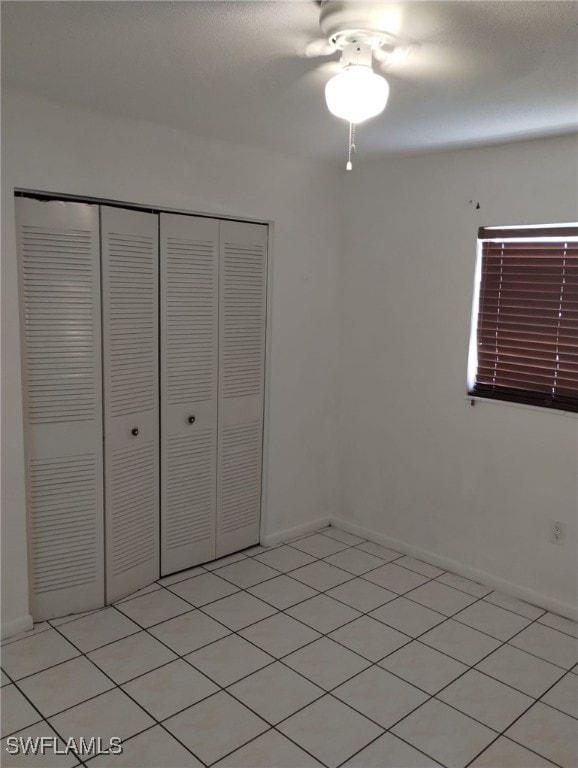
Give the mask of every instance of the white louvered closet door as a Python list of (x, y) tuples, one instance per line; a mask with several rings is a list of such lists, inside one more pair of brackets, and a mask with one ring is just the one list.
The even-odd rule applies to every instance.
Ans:
[(265, 355), (267, 263), (267, 225), (228, 221), (220, 221), (220, 289), (218, 439), (217, 494), (217, 558), (259, 542), (260, 531)]
[(104, 388), (106, 579), (106, 602), (111, 602), (155, 580), (159, 574), (158, 330), (158, 218), (156, 214), (101, 206)]
[(28, 534), (32, 615), (36, 621), (101, 606), (104, 602), (102, 453), (101, 336), (100, 329), (100, 267), (98, 207), (79, 203), (47, 202), (18, 198), (16, 204), (22, 330)]
[(212, 219), (182, 215), (160, 214), (161, 334), (161, 574), (165, 575), (214, 558), (215, 554), (217, 414), (218, 332), (218, 251), (219, 221)]

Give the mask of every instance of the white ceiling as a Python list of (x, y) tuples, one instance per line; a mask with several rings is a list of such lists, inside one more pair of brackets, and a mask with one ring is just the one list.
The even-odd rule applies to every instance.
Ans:
[[(319, 37), (319, 5), (312, 0), (174, 2), (74, 1), (63, 2), (2, 2), (2, 50), (4, 86), (117, 115), (150, 120), (205, 136), (340, 162), (345, 157), (347, 125), (327, 112), (322, 91), (338, 52), (329, 58), (304, 58), (306, 44)], [(415, 2), (375, 3), (375, 9), (398, 35), (413, 41), (408, 57), (385, 72), (392, 92), (385, 113), (358, 128), (359, 157), (455, 146), (470, 146), (503, 140), (561, 134), (578, 129), (578, 3), (553, 0), (452, 0)]]

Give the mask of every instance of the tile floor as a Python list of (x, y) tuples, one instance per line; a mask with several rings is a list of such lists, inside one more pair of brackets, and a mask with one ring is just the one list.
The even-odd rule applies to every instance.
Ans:
[[(419, 768), (429, 766), (492, 768), (532, 768), (536, 766), (578, 767), (578, 653), (575, 623), (332, 527), (273, 548), (259, 547), (168, 577), (105, 609), (37, 624), (31, 631), (2, 643), (2, 765), (173, 768), (214, 765), (223, 768), (303, 768), (314, 766), (358, 768)], [(123, 739), (124, 754), (84, 756), (81, 763), (75, 755), (9, 756), (5, 737), (14, 736), (101, 737), (105, 747), (112, 735)]]

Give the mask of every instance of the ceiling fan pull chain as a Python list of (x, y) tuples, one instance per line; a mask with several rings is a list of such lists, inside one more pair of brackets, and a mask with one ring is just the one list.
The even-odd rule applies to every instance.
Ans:
[(346, 170), (352, 170), (352, 155), (356, 152), (355, 141), (355, 124), (350, 121), (349, 130), (349, 137), (348, 156), (348, 160), (346, 166)]

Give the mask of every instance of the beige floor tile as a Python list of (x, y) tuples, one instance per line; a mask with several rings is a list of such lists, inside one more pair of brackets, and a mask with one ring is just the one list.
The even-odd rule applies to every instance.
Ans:
[(404, 556), (396, 561), (397, 565), (405, 567), (429, 578), (434, 578), (443, 574), (443, 570), (430, 564), (409, 556)]
[(68, 623), (58, 629), (68, 640), (85, 653), (104, 645), (140, 631), (140, 627), (114, 608), (110, 607), (102, 611)]
[(418, 689), (381, 669), (373, 667), (362, 672), (333, 691), (333, 695), (383, 727), (388, 728), (426, 701), (429, 697)]
[(449, 768), (463, 768), (496, 738), (496, 733), (439, 701), (430, 700), (393, 728), (393, 733)]
[(219, 685), (225, 687), (275, 661), (272, 657), (237, 635), (230, 635), (186, 656), (186, 660)]
[(284, 610), (292, 606), (318, 594), (314, 589), (285, 575), (281, 575), (277, 577), (264, 582), (248, 589), (251, 594), (280, 610)]
[(368, 616), (363, 616), (331, 633), (329, 637), (373, 662), (377, 661), (411, 641), (409, 637)]
[(175, 659), (176, 655), (148, 633), (142, 631), (91, 652), (88, 656), (100, 669), (118, 683), (123, 683)]
[(560, 668), (506, 644), (497, 650), (477, 665), (478, 669), (503, 682), (535, 698), (540, 696), (564, 674)]
[(451, 616), (473, 603), (477, 599), (472, 596), (436, 581), (432, 581), (412, 591), (407, 597), (413, 601), (447, 616)]
[(106, 609), (103, 607), (98, 608), (82, 612), (67, 614), (63, 616), (55, 618), (49, 620), (50, 625), (54, 627), (59, 627), (67, 623), (92, 614), (100, 612)]
[(166, 728), (206, 764), (211, 764), (240, 747), (270, 727), (265, 722), (225, 692), (220, 692), (165, 721)]
[(276, 658), (280, 658), (311, 642), (319, 637), (319, 633), (281, 612), (271, 617), (257, 623), (240, 632), (241, 635), (255, 645)]
[(198, 610), (194, 610), (186, 614), (174, 618), (151, 628), (150, 633), (180, 655), (188, 654), (204, 646), (229, 634), (228, 629)]
[(383, 562), (380, 558), (355, 548), (350, 548), (337, 553), (325, 558), (325, 562), (332, 564), (354, 575), (360, 575), (382, 566)]
[(547, 704), (572, 716), (578, 719), (578, 680), (575, 675), (569, 673), (543, 696), (542, 701)]
[(155, 721), (119, 689), (114, 689), (97, 697), (85, 702), (49, 719), (49, 723), (64, 739), (84, 737), (88, 741), (92, 736), (100, 737), (104, 743), (110, 743), (111, 737), (117, 737), (123, 740), (153, 725)]
[(362, 538), (353, 534), (346, 532), (334, 526), (331, 526), (323, 531), (323, 536), (324, 535), (351, 546), (363, 543), (365, 540)]
[(235, 632), (239, 630), (276, 613), (276, 609), (253, 596), (244, 592), (240, 592), (203, 607), (203, 611)]
[(157, 720), (161, 721), (177, 712), (190, 706), (218, 691), (218, 687), (206, 677), (192, 667), (185, 661), (179, 659), (162, 667), (152, 671), (124, 685), (123, 689)]
[(471, 670), (438, 694), (439, 699), (497, 731), (503, 731), (533, 703), (533, 699), (475, 670)]
[(324, 689), (330, 690), (369, 666), (369, 662), (352, 652), (327, 638), (323, 638), (287, 656), (283, 661), (289, 666)]
[(356, 578), (335, 587), (328, 591), (327, 595), (336, 599), (363, 613), (371, 611), (397, 598), (397, 594), (376, 585), (361, 578)]
[(329, 589), (352, 578), (351, 574), (344, 571), (323, 561), (318, 561), (291, 572), (292, 577), (319, 591), (324, 591)]
[(187, 603), (176, 595), (166, 589), (160, 589), (123, 603), (118, 604), (118, 609), (142, 627), (149, 627), (189, 611), (193, 610), (191, 605)]
[(529, 624), (530, 620), (505, 609), (480, 600), (454, 616), (455, 620), (504, 641), (511, 638)]
[(570, 669), (578, 660), (578, 640), (575, 638), (551, 628), (535, 622), (510, 640), (510, 644), (519, 648), (566, 669)]
[(413, 641), (381, 661), (378, 665), (433, 695), (465, 672), (469, 667), (417, 641)]
[(435, 626), (446, 620), (446, 616), (402, 597), (401, 596), (372, 612), (371, 616), (394, 628), (412, 637), (416, 637), (431, 629)]
[(506, 736), (557, 764), (566, 768), (572, 768), (578, 764), (578, 752), (577, 721), (573, 718), (546, 705), (538, 702), (505, 732)]
[(15, 680), (31, 675), (79, 655), (79, 651), (73, 646), (54, 629), (50, 629), (2, 647), (2, 666), (10, 677)]
[(160, 583), (154, 582), (116, 601), (114, 604), (118, 604), (141, 596), (157, 590), (161, 588)]
[(34, 623), (33, 627), (29, 630), (12, 635), (1, 640), (0, 645), (2, 647), (22, 639), (27, 639), (52, 628), (50, 624), (46, 621)]
[(545, 614), (539, 619), (539, 623), (544, 624), (552, 628), (570, 635), (574, 637), (578, 637), (578, 623), (569, 619), (549, 612)]
[(247, 588), (278, 575), (278, 571), (252, 558), (245, 558), (245, 559), (219, 569), (217, 573), (219, 577), (225, 579), (241, 588)]
[[(255, 673), (230, 687), (228, 691), (253, 711), (273, 725), (286, 718), (324, 694), (323, 690), (307, 680), (281, 663), (277, 662)], [(275, 695), (270, 695), (273, 690)]]
[(364, 575), (367, 580), (398, 594), (403, 594), (412, 590), (428, 581), (426, 577), (392, 563), (387, 563), (381, 567)]
[(292, 542), (291, 546), (317, 558), (323, 558), (329, 556), (347, 548), (348, 545), (328, 537), (321, 534), (314, 534), (314, 535)]
[(3, 688), (0, 695), (1, 713), (1, 729), (0, 736), (3, 737), (23, 729), (41, 720), (41, 716), (30, 703), (22, 694), (15, 685), (11, 684)]
[(285, 573), (314, 562), (315, 558), (300, 550), (290, 546), (281, 546), (266, 552), (255, 556), (255, 560), (260, 562), (281, 572)]
[(203, 764), (198, 760), (175, 739), (160, 726), (155, 726), (123, 742), (123, 753), (119, 755), (100, 756), (89, 761), (90, 768), (161, 768), (202, 768)]
[(0, 670), (0, 686), (3, 687), (11, 683), (10, 679), (3, 670)]
[(386, 733), (345, 763), (342, 768), (438, 768), (439, 764), (399, 739), (391, 733)]
[(499, 641), (451, 619), (422, 635), (420, 641), (469, 665), (474, 665), (500, 645)]
[(318, 631), (325, 634), (360, 616), (359, 612), (323, 594), (318, 595), (287, 610), (288, 614)]
[(544, 609), (540, 608), (508, 595), (493, 591), (483, 599), (493, 604), (512, 611), (532, 620), (536, 619), (545, 613)]
[(364, 717), (330, 696), (324, 696), (279, 725), (278, 729), (327, 766), (334, 768), (377, 737), (382, 733), (382, 729)]
[(206, 571), (215, 571), (223, 567), (242, 560), (245, 559), (246, 555), (242, 553), (236, 553), (204, 564), (203, 567)]
[(385, 562), (390, 562), (401, 557), (403, 554), (380, 545), (373, 542), (367, 541), (356, 546), (361, 550), (377, 556)]
[(39, 673), (23, 680), (20, 684), (25, 694), (40, 711), (46, 717), (78, 704), (90, 698), (109, 690), (114, 685), (97, 667), (84, 657), (79, 657)]
[(490, 588), (471, 580), (452, 573), (445, 573), (438, 577), (437, 581), (453, 587), (469, 594), (475, 597), (480, 598), (492, 592)]
[(535, 753), (528, 750), (504, 737), (500, 737), (493, 743), (471, 764), (471, 768), (550, 768), (553, 764)]
[(170, 586), (169, 589), (183, 599), (195, 606), (202, 606), (237, 592), (239, 588), (213, 573), (206, 572), (194, 577)]
[(199, 566), (164, 577), (158, 580), (157, 585), (170, 586), (193, 577), (207, 572), (205, 568)]
[(219, 762), (215, 764), (214, 768), (259, 768), (263, 767), (270, 768), (322, 768), (320, 763), (275, 730), (269, 730)]

